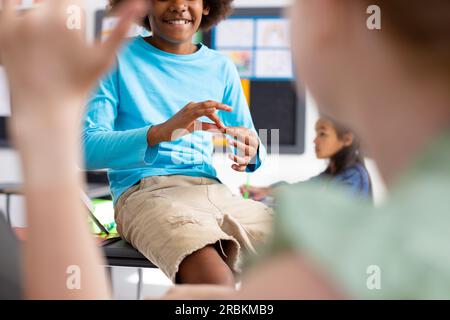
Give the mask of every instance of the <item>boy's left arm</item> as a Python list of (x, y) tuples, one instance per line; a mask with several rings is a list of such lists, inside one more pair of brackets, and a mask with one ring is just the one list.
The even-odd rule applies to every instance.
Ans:
[(224, 123), (227, 128), (226, 134), (234, 139), (229, 139), (230, 144), (233, 148), (234, 154), (229, 156), (235, 163), (232, 169), (242, 172), (254, 172), (261, 166), (266, 157), (266, 149), (259, 136), (255, 128), (251, 115), (249, 106), (243, 90), (240, 77), (235, 66), (230, 61), (227, 72), (227, 83), (224, 94), (223, 103), (232, 107), (233, 111), (230, 113), (222, 113), (222, 118)]

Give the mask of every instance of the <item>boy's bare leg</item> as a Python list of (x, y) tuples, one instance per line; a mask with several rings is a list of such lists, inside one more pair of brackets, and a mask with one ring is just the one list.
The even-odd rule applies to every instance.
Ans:
[(242, 288), (238, 291), (230, 288), (211, 285), (180, 285), (172, 287), (163, 297), (164, 300), (211, 300), (215, 299), (228, 300), (267, 300), (271, 299), (302, 300), (321, 300), (336, 299), (340, 300), (348, 298), (334, 282), (319, 271), (316, 266), (311, 264), (295, 252), (286, 251), (278, 254), (265, 262), (255, 266), (251, 270), (247, 270), (242, 281)]
[(190, 284), (213, 284), (226, 286), (234, 288), (235, 284), (235, 279), (233, 273), (214, 246), (210, 245), (203, 248), (186, 257), (180, 265), (178, 274), (177, 275), (177, 283)]

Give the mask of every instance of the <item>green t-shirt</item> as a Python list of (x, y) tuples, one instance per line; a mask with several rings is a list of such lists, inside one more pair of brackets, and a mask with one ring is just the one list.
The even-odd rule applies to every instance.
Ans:
[(382, 206), (376, 208), (361, 200), (350, 200), (342, 190), (318, 190), (315, 186), (301, 185), (280, 192), (278, 200), (279, 208), (275, 224), (274, 251), (290, 248), (307, 257), (339, 287), (351, 298), (370, 299), (394, 299), (398, 298), (413, 299), (450, 299), (450, 294), (450, 131), (435, 142), (407, 172), (390, 195), (389, 201)]

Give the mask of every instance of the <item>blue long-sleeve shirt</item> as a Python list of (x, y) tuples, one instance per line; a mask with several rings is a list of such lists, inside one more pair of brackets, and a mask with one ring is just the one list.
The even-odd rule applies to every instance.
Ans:
[[(218, 115), (226, 126), (241, 126), (255, 130), (236, 67), (229, 59), (201, 44), (197, 52), (187, 55), (177, 55), (162, 51), (148, 43), (141, 37), (137, 37), (127, 44), (117, 57), (117, 64), (100, 82), (98, 87), (88, 102), (82, 134), (87, 170), (108, 169), (111, 191), (115, 202), (122, 193), (145, 177), (168, 175), (183, 175), (216, 178), (216, 172), (212, 165), (213, 146), (211, 133), (195, 132), (172, 142), (163, 142), (153, 147), (149, 147), (146, 137), (151, 126), (164, 123), (190, 102), (200, 102), (210, 100), (221, 102), (232, 107), (232, 112), (219, 111)], [(256, 158), (247, 170), (251, 172), (259, 168), (266, 154), (264, 147), (261, 143)], [(212, 122), (207, 118), (200, 118), (201, 121)]]
[[(372, 186), (369, 173), (365, 166), (359, 163), (355, 163), (334, 176), (324, 172), (319, 175), (312, 178), (305, 183), (316, 183), (320, 185), (336, 187), (342, 187), (353, 195), (356, 196), (360, 196), (367, 199), (372, 199)], [(275, 188), (289, 184), (283, 181), (271, 185), (272, 188)], [(300, 182), (292, 185), (300, 185), (306, 182)]]
[(363, 164), (357, 163), (345, 169), (339, 174), (335, 176), (332, 180), (332, 184), (339, 185), (345, 187), (354, 195), (361, 196), (370, 199), (372, 198), (372, 187), (369, 174), (367, 170)]

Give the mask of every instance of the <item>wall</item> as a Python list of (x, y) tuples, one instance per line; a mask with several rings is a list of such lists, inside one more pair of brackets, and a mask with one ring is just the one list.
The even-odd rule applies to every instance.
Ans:
[[(312, 99), (308, 97), (307, 110), (307, 120), (306, 151), (304, 155), (293, 155), (269, 156), (264, 166), (257, 172), (251, 175), (250, 182), (256, 185), (267, 185), (282, 180), (292, 182), (305, 180), (319, 173), (324, 167), (324, 163), (315, 159), (313, 145), (314, 125), (317, 118), (317, 112)], [(12, 150), (0, 149), (0, 183), (11, 182), (18, 182), (22, 181), (20, 169), (20, 160), (16, 153)], [(233, 190), (233, 192), (238, 192), (238, 187), (246, 182), (247, 175), (234, 172), (231, 168), (231, 163), (224, 155), (218, 155), (214, 157), (214, 163), (218, 172), (219, 178)], [(87, 8), (87, 22), (88, 38), (93, 39), (94, 22), (93, 19), (95, 10), (104, 7), (107, 2), (106, 0), (85, 0)], [(291, 0), (236, 0), (235, 5), (241, 7), (246, 7), (287, 5)], [(13, 197), (12, 202), (13, 224), (18, 226), (25, 225), (24, 210), (23, 200), (19, 197)], [(373, 163), (369, 160), (369, 168), (373, 179), (375, 195), (377, 201), (381, 201), (384, 197), (385, 193), (383, 184)], [(0, 210), (4, 210), (4, 197), (0, 196)]]

